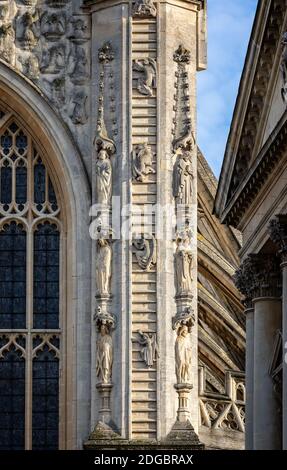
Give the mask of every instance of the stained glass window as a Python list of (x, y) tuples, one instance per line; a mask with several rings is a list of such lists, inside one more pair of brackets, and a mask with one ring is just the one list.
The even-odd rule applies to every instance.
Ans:
[(0, 128), (0, 399), (0, 450), (18, 450), (23, 449), (50, 450), (59, 448), (59, 389), (60, 341), (61, 337), (59, 309), (60, 298), (59, 279), (61, 252), (58, 220), (60, 212), (54, 187), (45, 162), (28, 132), (13, 118), (9, 118)]

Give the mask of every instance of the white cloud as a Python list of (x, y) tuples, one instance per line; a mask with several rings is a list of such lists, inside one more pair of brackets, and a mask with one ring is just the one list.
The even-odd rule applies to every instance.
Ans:
[(245, 57), (255, 11), (257, 0), (208, 0), (208, 70), (198, 74), (198, 143), (216, 175), (219, 175), (234, 106), (241, 73)]

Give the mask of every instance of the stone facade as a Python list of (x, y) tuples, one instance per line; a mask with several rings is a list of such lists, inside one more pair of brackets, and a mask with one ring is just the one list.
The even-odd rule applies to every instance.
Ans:
[(285, 266), (286, 196), (286, 10), (286, 2), (277, 0), (270, 0), (266, 2), (259, 2), (248, 50), (222, 170), (215, 202), (215, 211), (222, 222), (241, 230), (243, 238), (243, 245), (240, 251), (241, 266), (235, 278), (237, 286), (243, 295), (246, 312), (247, 343), (246, 370), (247, 379), (246, 388), (246, 449), (287, 449), (286, 376), (286, 316), (285, 293), (286, 279)]
[[(206, 67), (206, 2), (202, 0), (176, 1), (52, 0), (0, 0), (0, 124), (1, 142), (7, 142), (8, 150), (1, 147), (1, 173), (7, 167), (14, 168), (13, 199), (17, 198), (17, 166), (21, 159), (10, 154), (10, 126), (14, 120), (27, 136), (30, 155), (35, 146), (38, 152), (31, 164), (27, 162), (27, 173), (32, 176), (35, 164), (44, 161), (59, 203), (56, 215), (52, 211), (50, 179), (45, 180), (45, 209), (36, 209), (32, 202), (36, 180), (29, 182), (24, 209), (14, 199), (7, 209), (1, 199), (1, 228), (14, 219), (33, 228), (35, 212), (44, 223), (51, 219), (61, 232), (60, 285), (60, 327), (46, 335), (40, 346), (22, 351), (18, 336), (38, 335), (30, 321), (26, 331), (0, 330), (0, 361), (12, 343), (27, 361), (27, 395), (25, 414), (25, 449), (33, 448), (33, 402), (30, 391), (33, 386), (32, 363), (37, 351), (46, 347), (55, 354), (61, 369), (59, 388), (59, 445), (60, 449), (92, 448), (136, 446), (170, 448), (179, 437), (183, 447), (202, 448), (202, 442), (211, 447), (222, 447), (222, 436), (226, 438), (225, 447), (234, 447), (234, 437), (240, 448), (244, 427), (243, 359), (244, 341), (242, 314), (237, 292), (229, 281), (239, 263), (233, 249), (239, 245), (238, 234), (228, 229), (223, 231), (224, 247), (218, 234), (219, 226), (210, 211), (215, 191), (214, 179), (196, 145), (196, 73)], [(160, 205), (162, 238), (157, 237), (158, 221), (152, 216), (146, 224), (138, 215), (155, 204)], [(32, 310), (33, 272), (31, 267), (28, 282), (28, 306)], [(51, 338), (55, 334), (62, 342), (58, 350)], [(215, 293), (221, 275), (227, 282)], [(220, 335), (226, 335), (226, 342), (235, 352), (224, 346)], [(174, 233), (170, 236), (171, 220), (176, 219)], [(32, 256), (33, 241), (31, 237), (28, 252)], [(31, 209), (26, 221), (25, 204)], [(17, 151), (17, 136), (11, 142)], [(200, 198), (199, 223), (197, 193)]]

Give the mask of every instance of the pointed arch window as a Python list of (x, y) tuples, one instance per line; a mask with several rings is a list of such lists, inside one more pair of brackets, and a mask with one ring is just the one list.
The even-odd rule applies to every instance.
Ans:
[(0, 450), (43, 449), (51, 450), (59, 448), (59, 424), (61, 384), (60, 378), (62, 331), (60, 284), (62, 246), (60, 209), (46, 162), (29, 132), (11, 114), (0, 109), (0, 398)]

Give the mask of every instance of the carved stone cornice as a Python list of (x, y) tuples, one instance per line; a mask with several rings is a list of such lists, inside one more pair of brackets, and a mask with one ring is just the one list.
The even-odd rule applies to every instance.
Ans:
[(255, 298), (264, 297), (280, 297), (282, 291), (281, 278), (280, 261), (278, 257), (273, 254), (251, 254), (244, 260), (234, 277), (234, 281), (237, 288), (244, 296), (245, 298), (243, 302), (246, 308), (252, 308), (252, 302)]
[(253, 163), (246, 176), (228, 203), (222, 214), (221, 219), (222, 223), (225, 223), (234, 227), (237, 227), (243, 215), (252, 203), (264, 184), (267, 180), (272, 172), (275, 166), (286, 157), (287, 145), (287, 112), (285, 112), (278, 124), (264, 145), (255, 161)]
[(279, 255), (280, 253), (282, 263), (287, 263), (287, 215), (279, 214), (275, 218), (271, 220), (268, 230), (270, 235), (271, 240), (275, 243), (279, 250)]
[(243, 130), (239, 144), (237, 155), (237, 160), (234, 168), (230, 186), (228, 200), (235, 191), (243, 177), (246, 173), (248, 169), (250, 160), (252, 162), (252, 155), (257, 134), (258, 126), (259, 126), (269, 83), (268, 77), (270, 77), (273, 64), (273, 59), (276, 55), (278, 44), (281, 40), (281, 34), (286, 6), (285, 0), (275, 0), (271, 2), (265, 30), (254, 76), (252, 88), (247, 108), (243, 125)]

